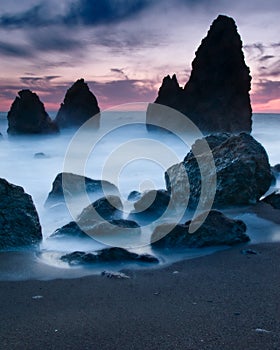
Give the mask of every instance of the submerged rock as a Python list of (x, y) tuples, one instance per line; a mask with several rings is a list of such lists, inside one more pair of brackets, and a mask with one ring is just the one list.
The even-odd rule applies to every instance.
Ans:
[[(234, 133), (243, 131), (251, 133), (252, 115), (249, 92), (251, 88), (251, 78), (249, 68), (246, 66), (242, 49), (242, 42), (235, 23), (232, 18), (225, 16), (219, 15), (212, 24), (206, 38), (203, 39), (201, 44), (196, 53), (195, 59), (192, 63), (192, 70), (190, 78), (183, 90), (179, 85), (175, 75), (171, 78), (168, 76), (164, 78), (155, 103), (162, 104), (171, 107), (184, 114), (202, 131), (206, 133), (211, 132), (220, 132), (224, 131)], [(157, 117), (151, 104), (147, 112), (147, 124), (153, 124), (153, 119)]]
[(65, 202), (65, 198), (70, 201), (73, 200), (86, 192), (89, 197), (91, 201), (95, 200), (101, 197), (105, 194), (115, 195), (119, 195), (119, 192), (116, 186), (107, 181), (103, 180), (96, 180), (88, 178), (83, 176), (70, 173), (59, 173), (56, 177), (52, 185), (52, 189), (45, 203), (45, 207), (49, 208), (50, 207), (56, 204), (63, 203)]
[(4, 179), (0, 179), (0, 250), (20, 247), (33, 246), (39, 244), (42, 238), (41, 228), (38, 215), (32, 200), (31, 196), (24, 192), (23, 188), (12, 184), (8, 182)]
[(276, 191), (275, 191), (271, 194), (262, 199), (262, 202), (264, 202), (271, 205), (274, 209), (280, 209), (280, 191), (278, 190)]
[(79, 127), (85, 123), (88, 120), (93, 117), (96, 123), (95, 127), (99, 126), (100, 109), (96, 98), (90, 90), (88, 86), (84, 81), (84, 79), (79, 79), (74, 83), (70, 89), (68, 89), (63, 102), (59, 110), (55, 120), (60, 128), (73, 127)]
[(41, 134), (56, 133), (58, 132), (58, 128), (55, 122), (53, 122), (46, 112), (43, 104), (37, 95), (29, 90), (22, 90), (18, 93), (20, 97), (16, 97), (12, 104), (7, 116), (8, 120), (8, 128), (7, 132), (11, 135), (20, 134)]
[[(267, 154), (262, 145), (251, 136), (245, 133), (238, 135), (215, 135), (215, 143), (212, 136), (206, 138), (211, 140), (212, 154), (215, 164), (215, 169), (209, 168), (209, 154), (204, 153), (200, 153), (200, 139), (192, 147), (192, 151), (187, 155), (182, 163), (175, 165), (168, 169), (165, 175), (167, 190), (172, 193), (172, 198), (179, 206), (188, 192), (190, 192), (190, 196), (189, 207), (196, 207), (201, 195), (201, 169), (204, 175), (203, 180), (210, 192), (215, 190), (215, 194), (214, 206), (219, 207), (235, 205), (243, 205), (256, 203), (266, 192), (270, 187), (272, 179), (272, 175)], [(217, 181), (215, 188), (211, 188), (213, 185), (215, 176)], [(207, 193), (205, 197), (201, 199), (207, 202)], [(197, 160), (199, 160), (201, 168), (200, 170)], [(185, 180), (187, 173), (189, 182)]]
[(90, 264), (120, 262), (118, 263), (127, 262), (132, 262), (153, 263), (157, 263), (159, 262), (157, 258), (151, 255), (145, 254), (141, 255), (134, 253), (128, 251), (122, 248), (113, 247), (111, 248), (106, 248), (102, 250), (93, 253), (79, 252), (75, 252), (62, 256), (61, 259), (62, 261), (67, 262), (71, 265)]
[[(163, 224), (156, 227), (152, 235), (151, 240), (152, 247), (157, 249), (168, 248), (182, 248), (186, 247), (191, 248), (198, 248), (214, 246), (239, 244), (240, 243), (250, 241), (249, 237), (245, 234), (246, 230), (246, 225), (240, 220), (234, 220), (227, 217), (217, 210), (211, 210), (203, 224), (193, 233), (189, 233), (191, 221), (189, 221), (184, 224)], [(198, 216), (195, 221), (199, 222), (203, 216)]]

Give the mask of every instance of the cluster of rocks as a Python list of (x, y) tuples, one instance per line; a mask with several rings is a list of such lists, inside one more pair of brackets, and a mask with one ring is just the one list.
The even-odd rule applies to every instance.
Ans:
[(67, 92), (55, 119), (56, 120), (51, 119), (45, 109), (44, 105), (40, 100), (36, 93), (32, 92), (28, 89), (19, 91), (17, 96), (12, 104), (7, 116), (8, 120), (8, 129), (7, 131), (9, 135), (28, 134), (44, 134), (57, 133), (61, 128), (74, 127), (79, 127), (93, 117), (94, 123), (90, 126), (99, 127), (100, 110), (96, 98), (89, 89), (88, 85), (84, 81), (84, 79), (80, 79), (74, 83), (72, 87)]
[[(206, 133), (217, 132), (228, 132), (237, 133), (242, 131), (250, 132), (252, 123), (251, 117), (252, 115), (249, 92), (251, 88), (251, 78), (249, 69), (245, 63), (244, 56), (242, 49), (242, 42), (235, 23), (233, 19), (224, 15), (220, 15), (213, 22), (207, 35), (204, 39), (196, 52), (196, 56), (192, 63), (192, 71), (189, 80), (183, 88), (180, 87), (175, 74), (171, 77), (169, 75), (164, 78), (155, 103), (168, 106), (184, 114), (202, 131)], [(153, 125), (159, 117), (157, 111), (152, 104), (148, 107), (147, 114), (147, 124)]]
[[(136, 238), (140, 239), (142, 223), (156, 223), (151, 236), (151, 245), (154, 250), (183, 248), (198, 248), (222, 245), (232, 245), (249, 241), (245, 224), (241, 221), (227, 217), (220, 211), (209, 208), (209, 212), (198, 215), (192, 221), (182, 222), (174, 222), (174, 214), (178, 207), (185, 205), (184, 195), (190, 194), (189, 208), (193, 209), (198, 203), (202, 180), (211, 185), (211, 177), (216, 176), (216, 191), (213, 206), (222, 210), (231, 206), (246, 205), (259, 202), (271, 185), (273, 177), (266, 152), (262, 146), (250, 135), (242, 133), (238, 135), (224, 134), (215, 134), (196, 141), (180, 166), (175, 165), (166, 171), (167, 190), (155, 190), (142, 193), (134, 191), (127, 197), (135, 209), (124, 219), (123, 212), (124, 208), (117, 188), (109, 182), (90, 179), (82, 176), (68, 173), (60, 173), (54, 180), (52, 189), (46, 201), (45, 205), (48, 210), (72, 199), (79, 198), (81, 191), (93, 196), (93, 202), (81, 211), (76, 220), (56, 230), (48, 239), (57, 240), (80, 239), (117, 242), (119, 237), (125, 236), (127, 243)], [(0, 249), (12, 249), (25, 246), (37, 246), (42, 239), (41, 227), (37, 213), (31, 198), (21, 187), (10, 184), (5, 179), (0, 179)], [(118, 261), (152, 263), (157, 263), (158, 259), (153, 256), (133, 253), (117, 246), (110, 248), (105, 248), (97, 252), (75, 252), (65, 255), (60, 259), (71, 264), (92, 264)], [(202, 152), (201, 143), (208, 142), (214, 161), (216, 174), (211, 173), (207, 168), (209, 157)], [(262, 200), (276, 209), (280, 208), (279, 192), (276, 191)], [(194, 222), (198, 223), (198, 229), (191, 233), (191, 226)], [(178, 170), (186, 172), (190, 181), (182, 182), (186, 178)], [(161, 216), (167, 212), (167, 220), (160, 222)], [(206, 176), (202, 177), (199, 171)]]
[[(280, 171), (280, 166), (271, 169), (265, 149), (250, 134), (252, 113), (249, 94), (251, 78), (242, 53), (242, 43), (233, 19), (226, 16), (219, 16), (213, 23), (206, 38), (202, 41), (192, 65), (193, 69), (189, 80), (184, 88), (180, 87), (175, 75), (164, 78), (156, 103), (168, 106), (186, 115), (203, 131), (211, 134), (204, 138), (196, 141), (182, 162), (171, 167), (165, 173), (166, 189), (149, 191), (142, 193), (134, 191), (129, 195), (128, 200), (134, 209), (124, 219), (124, 208), (117, 187), (107, 181), (90, 179), (79, 175), (68, 173), (59, 173), (55, 179), (45, 204), (46, 209), (57, 211), (58, 207), (66, 208), (66, 204), (84, 203), (85, 197), (90, 204), (80, 208), (76, 221), (72, 221), (55, 231), (49, 238), (63, 240), (73, 239), (99, 240), (110, 243), (117, 237), (122, 237), (127, 243), (141, 236), (141, 227), (153, 223), (154, 227), (150, 242), (153, 249), (198, 248), (221, 245), (231, 245), (249, 241), (244, 222), (224, 216), (222, 210), (230, 206), (239, 206), (256, 204), (261, 200), (275, 209), (280, 209), (280, 193), (276, 191), (262, 199)], [(97, 128), (99, 124), (99, 108), (96, 98), (90, 91), (84, 80), (80, 79), (69, 89), (54, 121), (49, 117), (37, 95), (29, 90), (22, 90), (14, 101), (8, 114), (8, 134), (38, 134), (58, 132), (59, 128), (70, 127), (78, 127), (95, 115)], [(8, 183), (5, 179), (0, 179), (0, 249), (13, 249), (18, 247), (37, 246), (43, 238), (39, 218), (31, 197), (21, 187)], [(136, 254), (119, 247), (113, 247), (94, 252), (75, 252), (62, 256), (62, 260), (72, 265), (102, 263), (120, 261), (157, 263), (158, 259), (153, 256)], [(177, 212), (183, 209), (183, 213), (200, 207), (200, 213), (191, 221), (174, 221)], [(151, 125), (157, 116), (153, 113), (154, 109), (150, 106), (147, 112), (147, 123)], [(194, 221), (198, 228), (193, 233), (191, 228)], [(35, 157), (45, 157), (43, 153)]]

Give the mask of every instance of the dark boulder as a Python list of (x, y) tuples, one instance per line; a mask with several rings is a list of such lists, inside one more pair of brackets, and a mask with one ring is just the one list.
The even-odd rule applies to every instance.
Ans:
[(31, 196), (25, 193), (23, 188), (9, 183), (4, 179), (0, 179), (0, 250), (20, 247), (35, 246), (41, 242), (42, 238), (41, 228), (38, 215), (32, 200)]
[(120, 194), (116, 186), (107, 181), (103, 180), (96, 180), (88, 178), (83, 176), (70, 173), (59, 173), (56, 177), (52, 185), (52, 189), (45, 203), (45, 207), (49, 208), (50, 207), (57, 204), (64, 203), (65, 199), (71, 201), (76, 199), (86, 191), (86, 192), (92, 202), (93, 201), (105, 195), (105, 194), (118, 195)]
[(280, 191), (278, 190), (276, 191), (262, 199), (262, 202), (264, 202), (271, 205), (274, 209), (280, 209)]
[(132, 191), (128, 196), (127, 200), (131, 202), (134, 202), (140, 199), (141, 197), (141, 193), (137, 191)]
[[(249, 237), (245, 234), (246, 230), (246, 226), (242, 221), (230, 219), (220, 212), (215, 210), (211, 210), (203, 224), (193, 233), (189, 233), (189, 230), (191, 222), (189, 221), (184, 224), (162, 224), (155, 228), (151, 238), (152, 247), (157, 249), (168, 248), (198, 248), (214, 246), (229, 245), (229, 246), (249, 241)], [(202, 216), (198, 216), (195, 220), (198, 222), (201, 220)]]
[(105, 221), (99, 221), (93, 217), (91, 217), (84, 221), (71, 222), (64, 226), (56, 230), (48, 239), (65, 239), (67, 240), (72, 238), (75, 239), (81, 239), (100, 240), (102, 241), (110, 239), (113, 240), (117, 237), (124, 236), (129, 242), (129, 239), (135, 237), (135, 234), (139, 235), (141, 234), (141, 230), (139, 226), (136, 222), (129, 220), (120, 219), (116, 219)]
[(52, 234), (47, 238), (49, 239), (71, 239), (69, 238), (78, 239), (91, 239), (80, 227), (76, 222), (73, 221), (69, 223), (58, 229)]
[(280, 164), (277, 164), (272, 167), (273, 171), (279, 175), (280, 173)]
[(20, 97), (16, 97), (12, 104), (7, 116), (8, 120), (8, 128), (7, 132), (11, 135), (20, 134), (41, 134), (56, 133), (58, 132), (58, 128), (55, 122), (53, 122), (46, 112), (43, 104), (37, 95), (29, 90), (22, 90), (18, 93)]
[(142, 214), (150, 214), (154, 215), (155, 214), (162, 215), (167, 208), (169, 204), (170, 200), (170, 194), (165, 190), (149, 190), (151, 191), (144, 192), (140, 198), (134, 204), (135, 211)]
[(75, 127), (79, 127), (91, 118), (94, 117), (94, 126), (98, 127), (99, 125), (100, 111), (96, 97), (93, 94), (90, 90), (88, 86), (84, 81), (84, 79), (79, 79), (74, 83), (70, 89), (68, 89), (63, 102), (58, 112), (55, 120), (60, 128)]
[(89, 264), (104, 263), (113, 263), (132, 262), (153, 263), (157, 263), (159, 262), (157, 258), (151, 255), (145, 254), (140, 255), (135, 253), (130, 252), (122, 248), (113, 247), (111, 248), (106, 248), (102, 250), (93, 253), (79, 252), (75, 252), (62, 256), (61, 259), (62, 261), (67, 262), (71, 265)]
[[(196, 53), (195, 59), (192, 63), (192, 71), (190, 77), (183, 90), (179, 85), (175, 75), (172, 79), (168, 76), (164, 78), (155, 103), (162, 104), (171, 107), (184, 114), (202, 131), (206, 133), (213, 132), (224, 132), (237, 133), (242, 131), (251, 132), (252, 114), (249, 92), (251, 88), (251, 78), (249, 68), (246, 66), (242, 49), (242, 42), (235, 23), (232, 18), (225, 16), (219, 15), (212, 24), (206, 38), (203, 39), (201, 44)], [(153, 108), (148, 108), (147, 115), (147, 124), (153, 124), (153, 118), (159, 118), (155, 115)]]
[[(226, 138), (224, 133), (221, 137), (219, 141), (219, 135), (215, 135), (217, 146), (212, 148), (212, 154), (215, 164), (214, 169), (209, 166), (209, 153), (200, 153), (200, 146), (201, 140), (196, 142), (192, 147), (192, 151), (187, 155), (184, 161), (169, 168), (165, 174), (167, 188), (169, 192), (172, 192), (172, 200), (179, 204), (183, 201), (185, 196), (190, 193), (189, 207), (195, 207), (200, 199), (201, 193), (201, 171), (204, 175), (203, 178), (204, 184), (207, 184), (207, 191), (210, 193), (215, 192), (214, 206), (219, 207), (235, 205), (243, 205), (256, 203), (266, 192), (270, 187), (272, 179), (272, 175), (267, 154), (263, 146), (252, 137), (244, 132), (239, 135), (233, 135)], [(207, 203), (208, 192), (202, 200)], [(185, 181), (187, 173), (189, 181)], [(217, 181), (215, 187), (215, 176)], [(198, 160), (201, 167), (198, 166)]]
[(37, 152), (39, 153), (35, 153), (34, 156), (35, 159), (45, 159), (49, 158), (46, 154), (42, 152)]
[(123, 206), (121, 201), (118, 196), (108, 195), (110, 196), (103, 197), (99, 199), (85, 208), (79, 216), (77, 220), (80, 225), (91, 226), (93, 221), (97, 221), (119, 219), (121, 219)]

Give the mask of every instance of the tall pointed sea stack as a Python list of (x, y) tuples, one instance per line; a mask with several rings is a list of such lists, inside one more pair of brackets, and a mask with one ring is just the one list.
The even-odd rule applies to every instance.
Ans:
[(74, 83), (70, 89), (68, 89), (63, 102), (59, 110), (55, 120), (60, 128), (75, 127), (79, 127), (88, 120), (94, 116), (96, 120), (96, 126), (100, 125), (99, 124), (99, 115), (100, 111), (96, 97), (93, 94), (90, 90), (88, 86), (84, 81), (84, 79), (79, 79)]
[[(242, 42), (235, 23), (233, 19), (226, 16), (220, 15), (212, 24), (208, 33), (207, 37), (203, 39), (201, 44), (196, 53), (195, 59), (192, 63), (192, 70), (190, 78), (183, 89), (180, 88), (175, 75), (172, 79), (169, 76), (164, 78), (162, 86), (159, 91), (158, 97), (155, 102), (161, 104), (169, 106), (183, 113), (189, 118), (204, 132), (229, 132), (234, 133), (242, 131), (251, 132), (251, 123), (252, 112), (249, 93), (251, 86), (251, 78), (249, 68), (246, 66), (242, 49)], [(147, 123), (152, 123), (153, 117), (152, 108), (149, 108), (147, 114)]]
[(45, 110), (44, 104), (42, 103), (36, 93), (34, 93), (29, 90), (21, 90), (18, 94), (11, 106), (10, 110), (7, 117), (8, 119), (8, 128), (7, 132), (11, 135), (12, 134), (41, 134), (54, 133), (59, 131), (55, 123), (50, 118)]

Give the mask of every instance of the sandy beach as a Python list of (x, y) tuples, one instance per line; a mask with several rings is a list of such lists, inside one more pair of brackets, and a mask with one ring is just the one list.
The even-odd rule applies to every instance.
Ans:
[(93, 276), (76, 279), (41, 281), (0, 282), (0, 300), (1, 306), (0, 349), (165, 349), (243, 349), (252, 350), (260, 349), (279, 350), (280, 343), (280, 243), (245, 246), (259, 253), (255, 255), (242, 254), (243, 245), (205, 257), (179, 262), (162, 269), (128, 270), (124, 271), (131, 279), (115, 279), (102, 276)]

